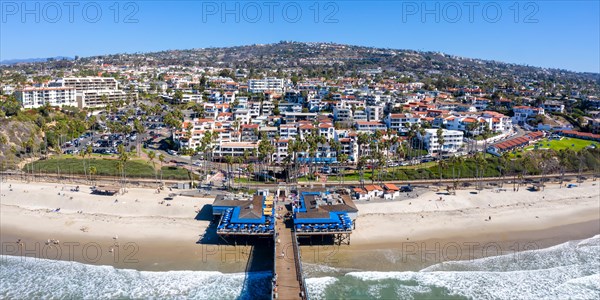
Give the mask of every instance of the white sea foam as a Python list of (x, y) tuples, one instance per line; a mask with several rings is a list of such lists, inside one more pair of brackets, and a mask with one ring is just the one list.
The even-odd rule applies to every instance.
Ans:
[[(246, 284), (258, 284), (262, 282), (269, 284), (270, 272), (246, 274), (242, 273), (228, 274), (217, 272), (190, 271), (149, 272), (124, 269), (118, 269), (108, 266), (94, 266), (74, 262), (56, 261), (24, 257), (0, 256), (0, 298), (20, 299), (63, 298), (103, 299), (110, 298), (186, 298), (209, 299), (236, 299), (242, 296)], [(249, 294), (244, 297), (252, 298), (252, 288), (247, 288)]]
[(333, 277), (321, 277), (317, 278), (307, 278), (306, 281), (307, 291), (310, 296), (310, 299), (317, 299), (317, 300), (326, 298), (325, 292), (327, 287), (337, 282), (337, 279)]
[(425, 269), (419, 272), (352, 272), (345, 275), (369, 283), (369, 293), (375, 297), (381, 292), (372, 287), (388, 288), (391, 281), (397, 285), (396, 296), (410, 299), (414, 293), (428, 293), (427, 288), (444, 288), (449, 294), (479, 299), (597, 299), (600, 294), (600, 261), (600, 235), (583, 241), (574, 241), (544, 249), (461, 262), (439, 264)]

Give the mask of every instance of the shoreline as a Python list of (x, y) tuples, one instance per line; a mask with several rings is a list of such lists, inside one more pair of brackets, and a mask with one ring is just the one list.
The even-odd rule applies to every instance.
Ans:
[[(72, 260), (94, 265), (110, 265), (115, 267), (145, 271), (187, 270), (232, 273), (268, 269), (271, 259), (268, 253), (261, 253), (250, 246), (235, 246), (218, 245), (218, 238), (210, 234), (204, 235), (212, 217), (206, 208), (214, 199), (178, 196), (173, 201), (162, 201), (165, 194), (156, 194), (154, 189), (132, 188), (125, 195), (101, 196), (88, 194), (85, 185), (80, 192), (71, 192), (69, 186), (46, 183), (27, 184), (15, 181), (2, 183), (0, 207), (0, 242), (2, 246), (0, 254)], [(406, 200), (370, 203), (357, 201), (359, 215), (350, 246), (301, 246), (303, 263), (327, 267), (355, 269), (366, 271), (416, 271), (431, 264), (457, 258), (456, 252), (462, 252), (460, 258), (475, 259), (486, 255), (465, 254), (487, 248), (488, 256), (530, 249), (524, 246), (533, 246), (537, 249), (600, 234), (600, 189), (598, 182), (588, 181), (576, 188), (568, 189), (549, 184), (544, 191), (497, 192), (486, 190), (476, 193), (460, 189), (455, 196), (431, 190)], [(249, 266), (248, 259), (252, 254), (260, 256), (252, 261), (258, 265)], [(432, 257), (421, 258), (422, 251)], [(22, 246), (15, 243), (21, 238)]]
[(538, 250), (555, 246), (570, 241), (587, 239), (600, 234), (600, 219), (579, 223), (564, 225), (538, 230), (531, 230), (515, 231), (493, 234), (454, 237), (408, 241), (399, 241), (382, 244), (368, 244), (333, 248), (329, 246), (304, 246), (303, 251), (303, 263), (310, 264), (313, 270), (311, 273), (321, 277), (347, 271), (359, 272), (370, 271), (386, 272), (419, 271), (433, 265), (451, 261), (470, 261), (483, 258), (517, 253), (523, 251)]

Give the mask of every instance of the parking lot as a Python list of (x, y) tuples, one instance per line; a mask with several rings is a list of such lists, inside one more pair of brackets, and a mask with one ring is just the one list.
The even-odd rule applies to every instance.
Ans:
[[(162, 115), (156, 115), (144, 116), (144, 112), (138, 109), (134, 115), (125, 116), (124, 109), (114, 114), (103, 112), (97, 113), (97, 130), (93, 131), (89, 131), (77, 137), (67, 141), (63, 141), (61, 145), (64, 154), (80, 154), (90, 147), (93, 154), (117, 154), (119, 145), (123, 145), (127, 151), (135, 150), (138, 145), (144, 145), (145, 142), (162, 138), (168, 136), (164, 126)], [(130, 127), (129, 133), (110, 132), (110, 123), (124, 125)], [(144, 133), (138, 133), (134, 128), (134, 121), (137, 120), (144, 128)]]

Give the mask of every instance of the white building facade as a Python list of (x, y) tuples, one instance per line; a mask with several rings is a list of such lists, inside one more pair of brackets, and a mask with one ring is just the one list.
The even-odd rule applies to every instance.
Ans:
[(463, 131), (442, 129), (442, 134), (444, 142), (443, 145), (440, 145), (437, 134), (437, 129), (425, 129), (425, 133), (422, 137), (419, 133), (418, 135), (419, 139), (423, 140), (424, 145), (430, 154), (442, 152), (445, 153), (454, 153), (458, 151), (463, 145)]

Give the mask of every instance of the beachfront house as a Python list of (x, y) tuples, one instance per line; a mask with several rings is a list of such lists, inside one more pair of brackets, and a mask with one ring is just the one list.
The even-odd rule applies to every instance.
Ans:
[(356, 200), (367, 200), (369, 199), (369, 195), (367, 191), (365, 189), (358, 187), (357, 187), (353, 189), (353, 194)]
[(391, 183), (387, 183), (383, 185), (384, 193), (383, 197), (385, 198), (383, 199), (391, 200), (395, 198), (400, 196), (400, 188), (395, 185)]
[(367, 191), (368, 197), (369, 198), (379, 198), (383, 197), (384, 192), (383, 190), (380, 186), (376, 185), (367, 185), (363, 188)]

